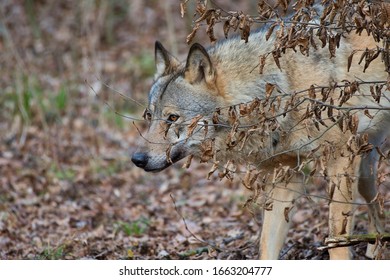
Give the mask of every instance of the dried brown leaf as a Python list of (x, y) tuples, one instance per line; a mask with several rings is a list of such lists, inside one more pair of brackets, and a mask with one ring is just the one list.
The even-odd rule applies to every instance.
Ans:
[(241, 39), (245, 41), (245, 43), (247, 43), (249, 38), (250, 32), (250, 28), (249, 24), (246, 24), (241, 30)]
[(318, 36), (321, 42), (322, 42), (322, 46), (320, 47), (324, 48), (326, 46), (327, 38), (328, 38), (326, 28), (322, 27), (321, 26), (319, 30), (319, 34)]
[(253, 101), (248, 104), (249, 105), (248, 108), (249, 106), (248, 110), (248, 114), (251, 114), (257, 107), (258, 109), (261, 103), (259, 99), (257, 98), (256, 97)]
[(329, 46), (330, 58), (336, 57), (336, 40), (335, 36), (329, 36), (328, 39), (329, 41), (328, 48)]
[(231, 181), (234, 179), (234, 175), (235, 171), (236, 170), (235, 165), (233, 160), (228, 160), (226, 164), (225, 163), (224, 168), (222, 172), (218, 172), (220, 173), (218, 175), (221, 180), (224, 178), (225, 178)]
[(293, 208), (294, 206), (290, 207), (285, 207), (284, 210), (284, 217), (286, 222), (289, 223), (289, 214)]
[(196, 24), (193, 28), (192, 32), (186, 37), (186, 43), (189, 44), (190, 44), (195, 36), (197, 31), (200, 27), (200, 24)]
[(187, 6), (186, 5), (189, 0), (184, 0), (186, 1), (182, 1), (180, 4), (180, 10), (181, 18), (183, 18), (187, 10)]
[(194, 155), (190, 155), (190, 157), (189, 155), (186, 161), (183, 165), (183, 169), (184, 168), (188, 169), (190, 166), (192, 162), (193, 156)]
[(248, 168), (244, 177), (242, 181), (242, 182), (244, 186), (245, 187), (250, 190), (253, 190), (253, 183), (251, 179), (252, 178), (252, 174), (253, 170), (251, 170)]
[(210, 179), (211, 175), (217, 170), (218, 170), (219, 166), (219, 161), (215, 162), (214, 161), (213, 165), (207, 175), (207, 179)]
[(234, 32), (238, 29), (239, 23), (240, 23), (238, 18), (235, 16), (234, 16), (230, 19), (229, 23), (232, 28), (233, 28)]
[(200, 154), (201, 154), (200, 158), (200, 162), (207, 162), (211, 159), (213, 158), (214, 152), (214, 139), (205, 139), (200, 145)]
[(261, 55), (260, 54), (259, 61), (259, 74), (263, 74), (263, 72), (266, 60), (267, 55), (265, 54)]
[(269, 99), (273, 92), (276, 86), (274, 85), (276, 84), (266, 83), (266, 98)]
[(215, 125), (220, 123), (219, 117), (220, 113), (220, 109), (218, 107), (214, 113), (213, 112), (212, 123)]
[(203, 120), (204, 126), (204, 135), (205, 139), (208, 133), (208, 121), (207, 120)]
[(215, 38), (214, 29), (214, 18), (211, 23), (208, 26), (206, 30), (206, 33), (209, 37), (211, 43), (214, 44), (217, 40), (216, 36)]
[(375, 148), (373, 144), (369, 143), (364, 143), (366, 144), (362, 144), (359, 148), (357, 152), (358, 155), (363, 154), (370, 152)]
[(314, 85), (311, 85), (308, 91), (309, 97), (312, 99), (316, 99), (316, 96), (315, 89)]
[(350, 55), (348, 57), (347, 71), (349, 72), (352, 62), (354, 54), (358, 51), (355, 50), (353, 51), (352, 51)]
[(247, 116), (249, 113), (248, 109), (248, 105), (243, 103), (242, 102), (239, 106), (239, 112), (240, 116)]
[(378, 48), (376, 51), (372, 50), (370, 50), (368, 54), (365, 58), (365, 63), (363, 71), (364, 73), (368, 67), (369, 67), (370, 63), (378, 57), (381, 52), (382, 51)]
[(203, 117), (200, 115), (198, 115), (192, 119), (190, 123), (187, 127), (187, 132), (186, 136), (187, 138), (191, 137), (194, 131), (198, 125), (199, 120)]
[(370, 114), (368, 109), (366, 109), (365, 108), (364, 113), (368, 118), (373, 119), (373, 116)]
[(360, 65), (363, 60), (364, 59), (365, 59), (369, 52), (368, 48), (366, 48), (365, 51), (364, 50), (359, 60), (358, 64)]
[(234, 125), (238, 119), (238, 118), (235, 106), (230, 106), (228, 112), (228, 118), (229, 124)]
[(349, 130), (353, 133), (351, 134), (356, 135), (358, 129), (359, 119), (357, 115), (353, 115), (353, 116), (349, 118)]
[(195, 19), (195, 23), (199, 23), (203, 21), (208, 19), (215, 11), (215, 9), (209, 9), (207, 10), (203, 13), (201, 15), (196, 21)]
[(266, 40), (268, 41), (268, 40), (272, 34), (275, 28), (278, 24), (276, 21), (275, 23), (274, 23), (269, 27), (267, 32), (265, 36)]
[(272, 54), (275, 63), (279, 69), (280, 70), (282, 71), (279, 59), (281, 56), (280, 51), (276, 50), (277, 51), (273, 51)]
[(228, 34), (230, 29), (230, 20), (226, 20), (224, 23), (223, 28), (224, 35), (226, 39), (228, 38)]

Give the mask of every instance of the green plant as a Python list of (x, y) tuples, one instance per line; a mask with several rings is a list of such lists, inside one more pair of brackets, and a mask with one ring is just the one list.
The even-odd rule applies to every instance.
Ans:
[(45, 260), (59, 260), (64, 258), (66, 254), (65, 249), (66, 249), (66, 245), (64, 244), (60, 245), (60, 246), (53, 248), (49, 245), (46, 247), (38, 257), (38, 259)]
[(141, 235), (148, 229), (150, 222), (147, 218), (142, 217), (130, 223), (127, 222), (119, 221), (115, 223), (116, 232), (123, 231), (126, 235), (131, 236), (139, 236)]
[(67, 91), (65, 87), (66, 86), (62, 86), (58, 93), (55, 97), (55, 101), (56, 107), (59, 112), (59, 113), (63, 113), (65, 110), (67, 106), (68, 100), (68, 96)]
[(75, 178), (76, 174), (76, 173), (73, 169), (69, 168), (58, 167), (58, 166), (53, 164), (50, 169), (50, 173), (56, 178), (60, 180), (72, 180)]

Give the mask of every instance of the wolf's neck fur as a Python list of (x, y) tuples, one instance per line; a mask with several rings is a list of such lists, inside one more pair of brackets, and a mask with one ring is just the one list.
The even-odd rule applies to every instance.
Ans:
[[(264, 91), (266, 83), (279, 84), (285, 84), (286, 80), (285, 75), (278, 69), (273, 61), (268, 63), (263, 74), (259, 75), (259, 56), (271, 52), (274, 45), (274, 39), (265, 40), (265, 32), (261, 30), (250, 35), (248, 43), (246, 43), (237, 36), (231, 39), (223, 41), (208, 49), (208, 52), (214, 65), (217, 70), (217, 83), (222, 85), (222, 95), (226, 96), (226, 101), (232, 104), (237, 104), (250, 101), (256, 97), (260, 99), (264, 97)], [(245, 57), (250, 59), (242, 59)]]

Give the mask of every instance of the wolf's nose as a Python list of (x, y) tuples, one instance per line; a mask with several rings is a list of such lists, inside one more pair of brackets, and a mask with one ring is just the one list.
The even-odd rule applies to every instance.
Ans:
[(147, 165), (148, 161), (148, 157), (146, 153), (138, 152), (136, 153), (134, 153), (131, 159), (132, 161), (137, 167), (142, 168), (143, 168)]

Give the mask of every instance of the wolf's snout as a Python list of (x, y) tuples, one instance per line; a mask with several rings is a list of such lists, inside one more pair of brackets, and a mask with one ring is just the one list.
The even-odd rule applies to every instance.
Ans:
[(148, 162), (148, 155), (145, 153), (139, 152), (135, 152), (137, 153), (134, 153), (131, 159), (134, 164), (138, 167), (141, 168), (145, 168)]

